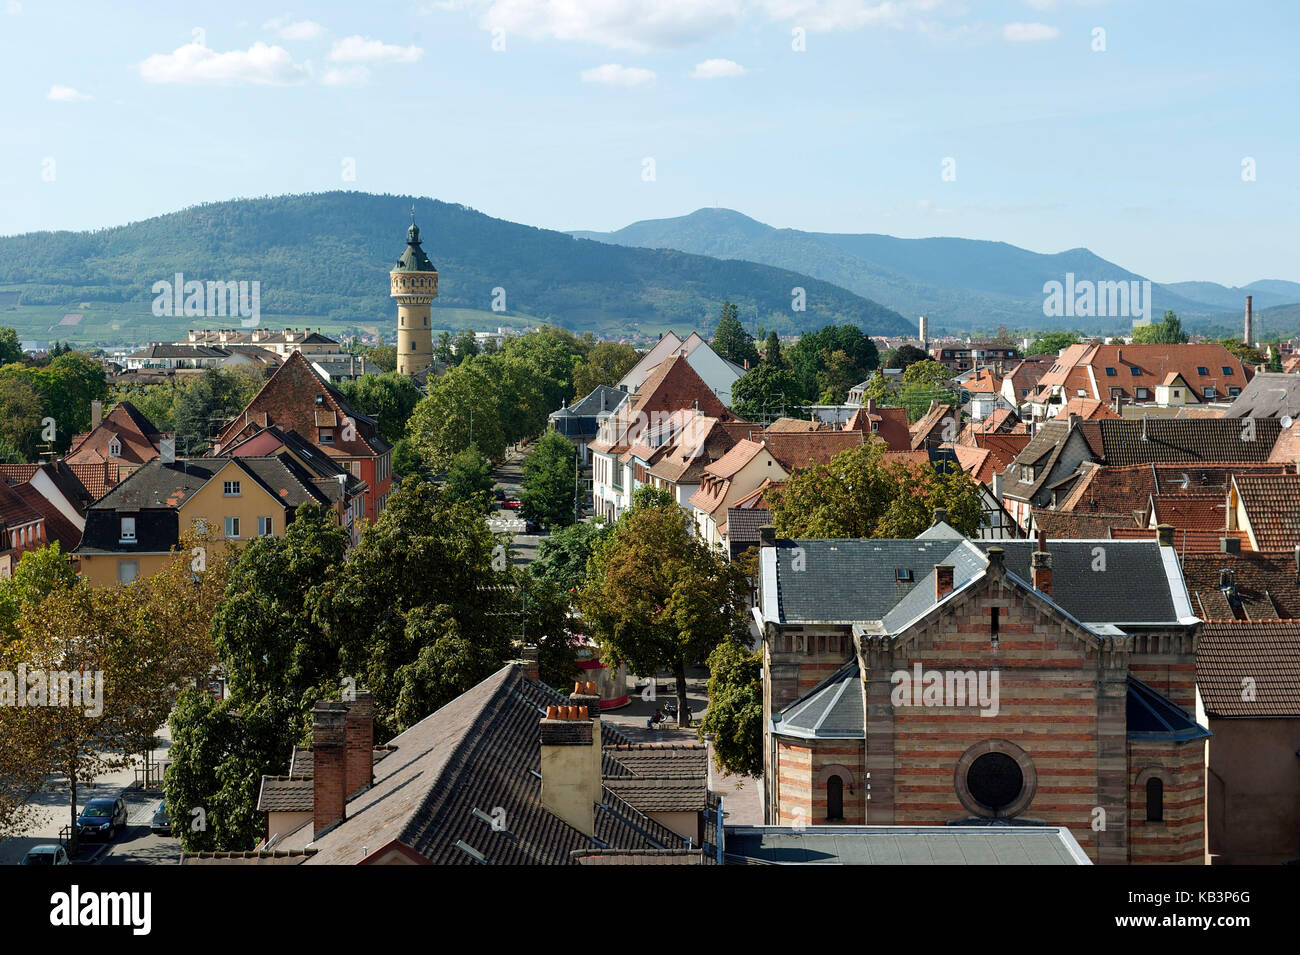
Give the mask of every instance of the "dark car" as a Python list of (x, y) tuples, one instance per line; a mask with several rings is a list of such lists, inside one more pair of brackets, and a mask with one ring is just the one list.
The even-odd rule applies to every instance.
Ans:
[(159, 803), (152, 817), (150, 828), (152, 832), (167, 835), (171, 835), (171, 827), (164, 800)]
[(537, 522), (533, 520), (525, 520), (525, 533), (530, 535), (542, 533), (542, 526)]
[(101, 838), (112, 840), (127, 824), (127, 811), (123, 799), (119, 797), (97, 797), (87, 802), (77, 820), (79, 834), (84, 838)]

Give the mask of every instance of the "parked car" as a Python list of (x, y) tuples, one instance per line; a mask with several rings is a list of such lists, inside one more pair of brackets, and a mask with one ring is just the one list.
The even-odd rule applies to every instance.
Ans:
[(538, 522), (531, 520), (525, 520), (525, 534), (542, 534), (542, 527)]
[(510, 497), (501, 502), (502, 509), (513, 510), (517, 510), (522, 506), (521, 501), (516, 498)]
[(40, 844), (31, 848), (22, 860), (21, 865), (71, 865), (70, 861), (65, 850), (61, 845), (53, 844)]
[(119, 797), (99, 797), (89, 800), (77, 818), (78, 833), (84, 838), (103, 838), (110, 841), (127, 825), (127, 812), (123, 798)]
[(164, 800), (159, 803), (153, 815), (150, 826), (151, 831), (155, 833), (169, 835), (171, 834), (171, 827)]

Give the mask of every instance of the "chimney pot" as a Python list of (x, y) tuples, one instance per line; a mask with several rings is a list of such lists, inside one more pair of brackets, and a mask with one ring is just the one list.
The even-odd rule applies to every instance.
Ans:
[(555, 705), (548, 705), (546, 716), (547, 719), (558, 719), (558, 707)]
[(760, 536), (760, 546), (774, 546), (776, 539), (776, 529), (774, 525), (769, 524), (761, 526), (759, 530)]
[(1157, 539), (1160, 546), (1173, 546), (1174, 542), (1174, 526), (1167, 524), (1159, 524), (1157, 527)]
[(1031, 574), (1033, 588), (1049, 596), (1052, 592), (1052, 582), (1053, 575), (1051, 554), (1041, 549), (1031, 554)]
[(586, 693), (588, 695), (596, 695), (597, 692), (596, 687), (596, 683), (592, 681), (588, 681), (585, 685)]
[(936, 526), (941, 523), (945, 523), (947, 519), (947, 510), (944, 508), (935, 508), (933, 511), (932, 526)]

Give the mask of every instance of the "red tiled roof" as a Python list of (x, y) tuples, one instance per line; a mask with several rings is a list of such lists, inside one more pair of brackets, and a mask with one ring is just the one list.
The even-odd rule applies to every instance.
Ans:
[(858, 408), (846, 422), (843, 430), (867, 433), (874, 433), (886, 443), (890, 450), (902, 451), (911, 449), (911, 437), (905, 409), (877, 407), (870, 400), (867, 406)]
[(1068, 419), (1070, 414), (1075, 414), (1084, 420), (1095, 420), (1105, 418), (1121, 418), (1106, 402), (1099, 400), (1074, 397), (1069, 399), (1056, 416)]
[(22, 496), (16, 490), (6, 484), (0, 483), (0, 526), (7, 527), (13, 527), (42, 520), (42, 514), (37, 510)]
[(787, 471), (809, 467), (814, 464), (828, 464), (835, 455), (852, 448), (862, 446), (865, 442), (865, 434), (857, 431), (822, 431), (797, 433), (763, 433), (762, 438), (772, 455)]
[(1155, 495), (1152, 499), (1155, 522), (1168, 524), (1180, 529), (1213, 531), (1217, 533), (1223, 531), (1227, 526), (1225, 494), (1169, 493)]
[[(1242, 541), (1243, 553), (1228, 554), (1216, 551), (1189, 552), (1181, 558), (1184, 578), (1193, 603), (1193, 611), (1203, 619), (1231, 619), (1237, 615), (1221, 590), (1224, 570), (1230, 571), (1228, 581), (1235, 589), (1239, 608), (1248, 619), (1300, 618), (1300, 577), (1293, 551), (1277, 552), (1249, 551), (1248, 542)], [(1244, 537), (1243, 532), (1232, 532), (1231, 536)]]
[[(106, 415), (99, 426), (87, 434), (76, 437), (64, 459), (70, 464), (116, 461), (128, 464), (141, 464), (159, 457), (158, 442), (162, 436), (156, 427), (128, 401), (121, 401)], [(116, 436), (120, 452), (117, 456), (110, 453), (110, 444)]]
[(121, 479), (120, 468), (116, 463), (106, 461), (101, 463), (93, 463), (69, 464), (69, 466), (91, 496), (93, 501), (97, 501), (119, 484)]
[(915, 423), (910, 427), (911, 445), (913, 449), (919, 448), (932, 438), (932, 433), (943, 426), (945, 419), (950, 418), (954, 421), (954, 434), (960, 422), (960, 414), (956, 412), (953, 405), (934, 402), (929, 410)]
[(46, 541), (59, 541), (62, 553), (69, 553), (75, 549), (80, 542), (83, 533), (73, 523), (64, 516), (54, 504), (47, 499), (29, 483), (16, 485), (13, 490), (34, 510), (38, 512), (44, 520), (45, 537)]
[(1252, 534), (1260, 550), (1283, 550), (1300, 544), (1300, 474), (1260, 475), (1237, 474), (1233, 481)]
[(806, 432), (824, 430), (826, 426), (819, 422), (785, 417), (781, 417), (770, 423), (764, 430), (771, 433)]
[[(1300, 717), (1300, 620), (1251, 621), (1217, 620), (1207, 622), (1198, 635), (1196, 655), (1196, 679), (1206, 712), (1221, 717)], [(1251, 680), (1252, 694), (1242, 693), (1246, 680)]]
[[(377, 425), (370, 419), (354, 411), (341, 394), (320, 376), (301, 352), (294, 352), (275, 372), (244, 409), (219, 432), (214, 443), (219, 447), (224, 447), (243, 432), (247, 424), (275, 425), (286, 431), (294, 430), (332, 456), (347, 457), (374, 457), (391, 449), (379, 435)], [(345, 417), (353, 418), (355, 435), (351, 440), (345, 440), (342, 430), (336, 430), (331, 444), (322, 444), (318, 427), (333, 427), (328, 423)], [(317, 405), (318, 395), (322, 403)]]
[[(1039, 387), (1062, 386), (1068, 395), (1075, 397), (1080, 389), (1090, 398), (1108, 400), (1112, 388), (1118, 389), (1131, 401), (1135, 395), (1135, 387), (1145, 387), (1152, 390), (1172, 373), (1180, 373), (1198, 397), (1204, 397), (1204, 388), (1214, 386), (1220, 397), (1226, 397), (1230, 386), (1244, 387), (1247, 380), (1242, 363), (1222, 345), (1213, 343), (1142, 345), (1104, 345), (1093, 343), (1080, 343), (1067, 348), (1040, 380)], [(1106, 368), (1114, 369), (1115, 375), (1107, 375)], [(1229, 367), (1231, 374), (1224, 374), (1223, 367)], [(1199, 374), (1202, 367), (1206, 369), (1206, 375)]]

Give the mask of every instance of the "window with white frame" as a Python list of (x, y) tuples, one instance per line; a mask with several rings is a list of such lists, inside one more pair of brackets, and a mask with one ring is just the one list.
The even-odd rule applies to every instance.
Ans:
[(113, 457), (121, 457), (121, 443), (117, 437), (113, 437), (110, 441), (109, 446), (109, 454)]
[(240, 496), (241, 492), (241, 482), (237, 480), (223, 481), (223, 496)]
[(139, 574), (139, 561), (131, 558), (130, 560), (118, 560), (118, 582), (121, 584), (129, 584), (136, 580)]
[(273, 533), (273, 518), (269, 516), (258, 518), (258, 536), (271, 536)]
[(136, 518), (133, 516), (120, 518), (120, 542), (135, 542), (137, 538), (136, 533)]
[(225, 537), (235, 539), (240, 538), (240, 519), (237, 517), (225, 517)]

